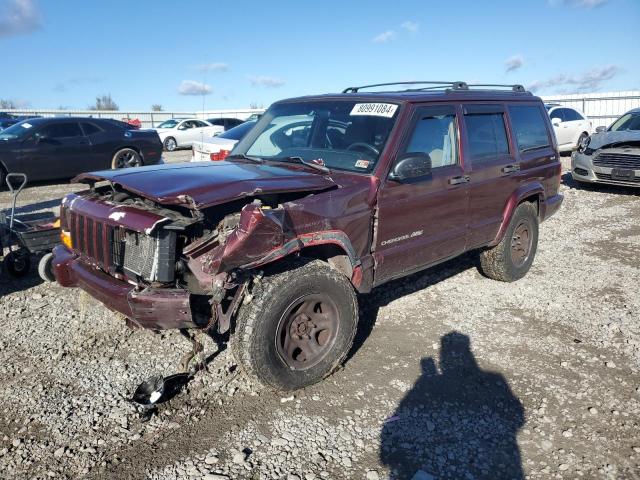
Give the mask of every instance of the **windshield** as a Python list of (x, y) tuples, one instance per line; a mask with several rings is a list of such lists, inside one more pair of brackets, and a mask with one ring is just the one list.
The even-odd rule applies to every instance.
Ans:
[(155, 128), (173, 128), (180, 122), (179, 120), (171, 119), (163, 122)]
[(253, 127), (257, 123), (254, 121), (248, 121), (228, 130), (216, 137), (233, 140), (239, 140), (245, 136)]
[(609, 131), (628, 131), (633, 130), (635, 131), (640, 130), (640, 113), (628, 113), (623, 115), (610, 126)]
[(33, 130), (33, 125), (27, 121), (23, 121), (13, 125), (0, 132), (0, 140), (7, 140), (22, 139), (27, 137)]
[(254, 128), (238, 145), (233, 153), (277, 161), (288, 161), (293, 157), (300, 157), (306, 162), (316, 163), (334, 169), (366, 173), (372, 171), (385, 145), (394, 124), (398, 109), (398, 104), (375, 102), (358, 102), (350, 100), (316, 100), (303, 102), (276, 104), (267, 111)]

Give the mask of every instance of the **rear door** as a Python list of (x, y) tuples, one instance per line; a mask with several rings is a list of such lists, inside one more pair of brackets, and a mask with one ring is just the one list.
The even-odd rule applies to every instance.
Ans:
[(454, 105), (417, 107), (406, 137), (397, 157), (407, 153), (419, 152), (428, 154), (432, 163), (431, 174), (401, 182), (387, 179), (379, 190), (376, 235), (374, 241), (374, 256), (376, 260), (375, 283), (379, 284), (392, 278), (398, 277), (463, 252), (466, 244), (468, 204), (468, 191), (463, 167), (459, 155), (459, 119)]
[(78, 122), (58, 122), (44, 126), (37, 131), (24, 143), (24, 161), (28, 163), (29, 170), (33, 172), (32, 179), (43, 179), (66, 178), (73, 176), (82, 171), (86, 171), (85, 159), (90, 149), (89, 141), (84, 135)]
[(473, 248), (489, 244), (496, 236), (502, 221), (504, 209), (508, 199), (517, 186), (520, 165), (509, 144), (505, 108), (504, 104), (467, 104), (463, 106), (464, 116), (464, 163), (470, 168), (469, 174), (470, 219), (468, 248)]

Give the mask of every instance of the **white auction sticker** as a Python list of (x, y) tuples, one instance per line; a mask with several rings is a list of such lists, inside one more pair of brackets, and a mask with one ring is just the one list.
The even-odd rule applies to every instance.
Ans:
[(32, 127), (33, 126), (29, 123), (23, 123), (21, 124), (22, 128), (28, 129)]
[(377, 116), (389, 118), (393, 116), (398, 106), (394, 104), (382, 103), (359, 103), (355, 104), (350, 114), (351, 116), (360, 115)]

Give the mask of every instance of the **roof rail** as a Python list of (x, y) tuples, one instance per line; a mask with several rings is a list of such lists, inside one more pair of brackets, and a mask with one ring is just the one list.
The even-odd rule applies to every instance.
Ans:
[(508, 88), (515, 92), (526, 93), (526, 89), (522, 85), (516, 84), (468, 84), (462, 81), (409, 81), (405, 82), (397, 82), (376, 84), (345, 88), (342, 93), (356, 93), (363, 89), (379, 87), (402, 85), (410, 86), (411, 85), (430, 85), (426, 87), (405, 89), (404, 91), (421, 91), (439, 89), (444, 89), (458, 91), (467, 91), (477, 87), (488, 87), (488, 89), (493, 89)]
[(464, 82), (460, 81), (450, 82), (452, 81), (408, 81), (404, 82), (396, 82), (376, 84), (345, 88), (342, 93), (357, 93), (361, 89), (379, 87), (399, 85), (432, 85), (437, 87), (428, 87), (431, 88), (451, 88), (457, 90), (464, 90), (468, 89), (468, 85)]
[(470, 84), (469, 87), (488, 87), (497, 89), (500, 88), (508, 88), (515, 92), (525, 93), (526, 90), (523, 85), (517, 84)]

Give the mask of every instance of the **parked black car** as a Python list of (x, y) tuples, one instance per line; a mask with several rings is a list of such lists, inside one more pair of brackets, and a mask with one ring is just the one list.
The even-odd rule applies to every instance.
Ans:
[(10, 117), (3, 118), (5, 117), (0, 117), (0, 131), (1, 131), (19, 122), (21, 120)]
[(72, 177), (80, 173), (111, 168), (122, 168), (155, 164), (161, 160), (162, 144), (155, 131), (136, 130), (126, 123), (109, 119), (64, 117), (66, 118), (37, 118), (22, 121), (0, 132), (0, 182), (4, 183), (4, 175), (9, 172), (19, 172), (27, 174), (29, 180), (47, 180)]
[(211, 118), (206, 120), (209, 124), (216, 126), (223, 126), (225, 131), (235, 127), (245, 122), (245, 120), (236, 118), (228, 118)]

